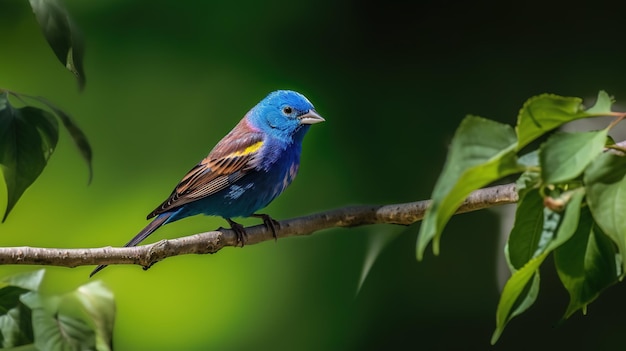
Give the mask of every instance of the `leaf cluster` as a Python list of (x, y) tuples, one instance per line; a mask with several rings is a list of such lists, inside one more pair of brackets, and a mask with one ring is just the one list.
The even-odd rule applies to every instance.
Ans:
[[(91, 167), (92, 151), (85, 135), (72, 118), (65, 112), (44, 98), (21, 94), (0, 88), (0, 165), (7, 189), (7, 205), (2, 220), (4, 221), (24, 192), (40, 175), (54, 151), (58, 140), (59, 128), (56, 116), (69, 133), (89, 167), (89, 181), (92, 176)], [(76, 27), (71, 20), (66, 10), (58, 0), (30, 0), (29, 3), (47, 41), (61, 63), (76, 76), (80, 89), (84, 89), (85, 77), (82, 62), (84, 47), (82, 39)], [(14, 106), (9, 99), (11, 95), (26, 106), (20, 107)]]
[[(512, 274), (503, 289), (496, 314), (496, 328), (491, 341), (496, 342), (510, 320), (526, 310), (534, 303), (540, 289), (540, 266), (551, 253), (560, 279), (571, 299), (563, 318), (567, 318), (580, 309), (585, 313), (587, 305), (597, 298), (603, 290), (623, 279), (626, 260), (626, 218), (622, 214), (626, 208), (626, 159), (623, 148), (609, 137), (609, 131), (625, 117), (626, 113), (611, 111), (612, 100), (606, 92), (600, 91), (594, 106), (586, 109), (581, 98), (545, 94), (529, 98), (520, 110), (515, 127), (474, 116), (467, 116), (456, 131), (445, 166), (433, 192), (433, 201), (425, 216), (417, 242), (417, 258), (421, 259), (428, 244), (432, 243), (435, 254), (439, 253), (439, 242), (444, 226), (470, 192), (514, 174), (519, 174), (517, 185), (519, 200), (513, 227), (504, 250)], [(604, 129), (591, 131), (566, 133), (552, 131), (564, 124), (578, 119), (611, 115), (616, 119)], [(547, 140), (536, 149), (529, 150), (535, 142), (548, 135)]]
[(48, 295), (41, 293), (39, 289), (45, 273), (44, 269), (32, 272), (24, 273), (5, 278), (0, 283), (0, 348), (14, 348), (40, 350), (96, 350), (103, 351), (112, 349), (112, 335), (115, 313), (115, 306), (112, 292), (99, 281), (93, 282), (80, 286), (76, 290), (60, 295)]

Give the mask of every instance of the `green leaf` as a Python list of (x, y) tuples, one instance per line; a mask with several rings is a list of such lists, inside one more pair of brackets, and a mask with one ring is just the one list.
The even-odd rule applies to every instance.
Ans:
[(47, 41), (61, 63), (71, 72), (76, 76), (80, 90), (84, 89), (85, 81), (85, 76), (83, 67), (84, 45), (83, 40), (77, 28), (69, 16), (67, 11), (59, 0), (29, 0), (31, 7)]
[(598, 94), (595, 104), (590, 108), (586, 109), (586, 113), (590, 115), (598, 116), (603, 115), (607, 115), (611, 113), (611, 109), (612, 105), (615, 101), (606, 91), (601, 90)]
[(583, 187), (567, 193), (567, 202), (563, 213), (553, 211), (543, 206), (543, 199), (540, 195), (538, 190), (529, 191), (519, 203), (516, 211), (515, 224), (510, 234), (507, 247), (509, 262), (514, 270), (523, 266), (530, 260), (545, 252), (550, 252), (570, 239), (577, 227), (583, 198), (585, 193)]
[[(498, 304), (496, 315), (496, 328), (491, 340), (492, 345), (495, 344), (501, 335), (507, 323), (514, 317), (528, 308), (535, 300), (538, 292), (539, 280), (539, 268), (549, 253), (545, 252), (527, 262), (522, 268), (513, 273), (505, 285)], [(531, 279), (534, 281), (528, 285)]]
[(523, 155), (518, 158), (518, 163), (528, 168), (529, 167), (538, 167), (539, 165), (539, 154), (538, 150), (534, 150), (532, 151), (527, 153)]
[(569, 318), (572, 314), (581, 309), (585, 312), (587, 305), (595, 300), (603, 290), (619, 281), (619, 276), (616, 262), (617, 252), (613, 243), (594, 223), (589, 208), (583, 207), (578, 227), (571, 239), (555, 250), (554, 254), (555, 264), (559, 277), (571, 297), (564, 318)]
[(356, 296), (360, 293), (362, 288), (376, 261), (383, 251), (404, 229), (397, 229), (386, 226), (381, 226), (377, 225), (375, 226), (368, 227), (366, 236), (365, 237), (367, 243), (365, 255), (356, 289)]
[(527, 192), (527, 194), (519, 200), (516, 211), (514, 225), (509, 236), (507, 248), (509, 261), (514, 270), (520, 269), (534, 256), (543, 231), (544, 221), (544, 214), (543, 199), (537, 189)]
[(24, 273), (11, 276), (4, 279), (0, 282), (0, 332), (3, 337), (0, 346), (4, 348), (14, 347), (32, 344), (34, 339), (30, 309), (23, 304), (20, 300), (21, 296), (32, 291), (38, 290), (44, 275), (45, 270), (40, 270), (32, 272)]
[(86, 319), (89, 323), (92, 329), (96, 331), (96, 344), (98, 350), (112, 350), (112, 338), (115, 316), (115, 305), (113, 293), (100, 281), (94, 281), (78, 288), (68, 299), (75, 299), (85, 314)]
[(14, 286), (25, 290), (36, 291), (38, 290), (43, 279), (45, 274), (45, 269), (41, 269), (35, 271), (23, 273), (16, 274), (5, 278), (0, 281), (0, 287)]
[(455, 134), (445, 166), (433, 192), (431, 205), (427, 211), (420, 229), (417, 245), (417, 257), (421, 260), (426, 246), (433, 239), (433, 252), (438, 255), (439, 247), (439, 238), (444, 226), (457, 209), (471, 192), (507, 175), (522, 171), (523, 167), (517, 164), (517, 158), (515, 154), (516, 140), (515, 134), (511, 126), (474, 116), (468, 116), (462, 122)]
[(603, 151), (607, 136), (607, 129), (598, 131), (571, 133), (557, 133), (551, 136), (540, 148), (540, 156), (541, 172), (544, 183), (549, 184), (553, 184), (565, 182), (573, 179), (582, 174), (587, 165)]
[(37, 291), (44, 275), (45, 270), (42, 269), (37, 271), (19, 274), (5, 278), (0, 283), (0, 315), (4, 315), (12, 308), (16, 307), (19, 303), (19, 296), (30, 291)]
[(578, 224), (582, 202), (585, 193), (583, 187), (567, 193), (568, 199), (564, 213), (558, 213), (543, 207), (543, 199), (536, 189), (526, 193), (525, 197), (521, 199), (517, 209), (515, 223), (506, 248), (507, 258), (513, 274), (506, 284), (501, 295), (496, 316), (496, 327), (492, 339), (492, 344), (498, 340), (506, 325), (511, 319), (527, 310), (535, 301), (539, 291), (539, 268), (548, 254), (565, 243), (573, 236)]
[[(51, 296), (41, 294), (37, 291), (44, 274), (44, 269), (34, 272), (12, 276), (0, 282), (0, 305), (4, 307), (6, 313), (0, 315), (1, 347), (14, 347), (34, 344), (39, 350), (94, 350), (107, 351), (112, 350), (112, 336), (115, 314), (115, 305), (112, 292), (99, 281), (91, 282), (79, 287), (75, 290), (64, 294)], [(15, 293), (6, 294), (8, 288), (15, 289), (20, 289), (17, 298)]]
[(58, 140), (58, 125), (56, 119), (49, 113), (43, 110), (29, 106), (17, 109), (12, 107), (8, 100), (8, 92), (0, 93), (0, 161), (7, 189), (7, 207), (3, 218), (3, 222), (25, 190), (33, 183), (43, 170), (55, 148)]
[(96, 281), (83, 285), (74, 291), (62, 295), (50, 296), (44, 296), (40, 294), (32, 293), (22, 296), (22, 302), (32, 309), (35, 340), (35, 344), (39, 349), (46, 350), (85, 349), (112, 350), (112, 336), (115, 313), (115, 306), (112, 292), (100, 282)]
[(22, 297), (22, 302), (32, 310), (32, 317), (36, 347), (41, 350), (95, 350), (95, 332), (91, 329), (87, 323), (73, 316), (59, 313), (58, 309), (62, 299), (57, 296), (49, 297), (45, 297), (38, 293), (28, 293)]
[(0, 346), (3, 348), (10, 348), (27, 345), (32, 345), (34, 341), (34, 337), (32, 325), (31, 310), (20, 301), (15, 307), (8, 310), (6, 314), (0, 316), (0, 331), (3, 337)]
[(606, 92), (600, 91), (595, 105), (585, 111), (582, 103), (582, 99), (575, 97), (566, 97), (550, 94), (544, 94), (533, 97), (526, 101), (519, 113), (516, 129), (518, 137), (518, 151), (533, 141), (544, 134), (566, 123), (578, 119), (609, 114), (612, 101)]
[(626, 260), (626, 216), (623, 215), (626, 213), (626, 158), (610, 153), (603, 153), (592, 162), (584, 173), (584, 180), (587, 190), (587, 201), (592, 214), (599, 227), (614, 241), (617, 246), (622, 257), (622, 265)]
[(585, 188), (579, 188), (563, 194), (562, 198), (570, 197), (567, 200), (566, 206), (554, 238), (545, 246), (545, 251), (550, 252), (556, 249), (568, 241), (575, 233), (578, 227), (585, 194)]

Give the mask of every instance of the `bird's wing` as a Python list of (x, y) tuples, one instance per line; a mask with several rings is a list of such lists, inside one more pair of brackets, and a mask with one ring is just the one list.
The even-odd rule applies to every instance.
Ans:
[(219, 192), (243, 177), (247, 172), (258, 164), (258, 156), (264, 140), (261, 132), (240, 131), (236, 128), (218, 143), (209, 155), (187, 173), (175, 188), (169, 197), (158, 207), (148, 215), (148, 219), (183, 205)]

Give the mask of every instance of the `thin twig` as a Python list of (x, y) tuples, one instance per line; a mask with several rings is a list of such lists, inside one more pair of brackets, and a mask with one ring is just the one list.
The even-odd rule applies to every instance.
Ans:
[[(0, 248), (0, 264), (52, 265), (56, 266), (75, 267), (84, 265), (115, 264), (135, 264), (148, 267), (161, 260), (168, 257), (187, 254), (214, 254), (224, 247), (237, 245), (235, 233), (229, 229), (217, 230), (169, 240), (162, 240), (152, 244), (128, 248), (118, 248), (110, 247), (86, 249), (36, 248), (32, 247), (8, 247)], [(389, 205), (367, 205), (341, 208), (292, 219), (281, 221), (276, 234), (279, 238), (307, 235), (325, 229), (340, 227), (353, 227), (374, 224), (390, 224), (409, 225), (421, 220), (431, 200)], [(456, 213), (463, 213), (503, 204), (515, 203), (518, 199), (514, 184), (506, 184), (474, 191), (459, 208)], [(246, 246), (266, 241), (273, 240), (272, 232), (262, 225), (246, 228), (247, 236)]]

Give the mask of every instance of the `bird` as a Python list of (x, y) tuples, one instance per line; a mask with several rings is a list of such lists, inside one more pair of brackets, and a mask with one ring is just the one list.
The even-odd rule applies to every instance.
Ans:
[[(256, 212), (265, 207), (286, 189), (298, 174), (303, 139), (311, 125), (326, 121), (316, 111), (311, 102), (303, 94), (289, 90), (278, 90), (270, 93), (256, 105), (248, 111), (236, 126), (215, 145), (213, 149), (180, 180), (166, 200), (148, 214), (147, 219), (153, 219), (149, 224), (127, 243), (123, 247), (136, 246), (163, 225), (191, 216), (200, 214), (223, 217), (230, 225), (237, 237), (237, 243), (243, 246), (246, 238), (245, 227), (231, 219), (237, 217), (259, 217), (276, 239), (276, 227), (279, 223), (266, 214)], [(100, 265), (91, 272), (91, 277), (108, 265)]]

